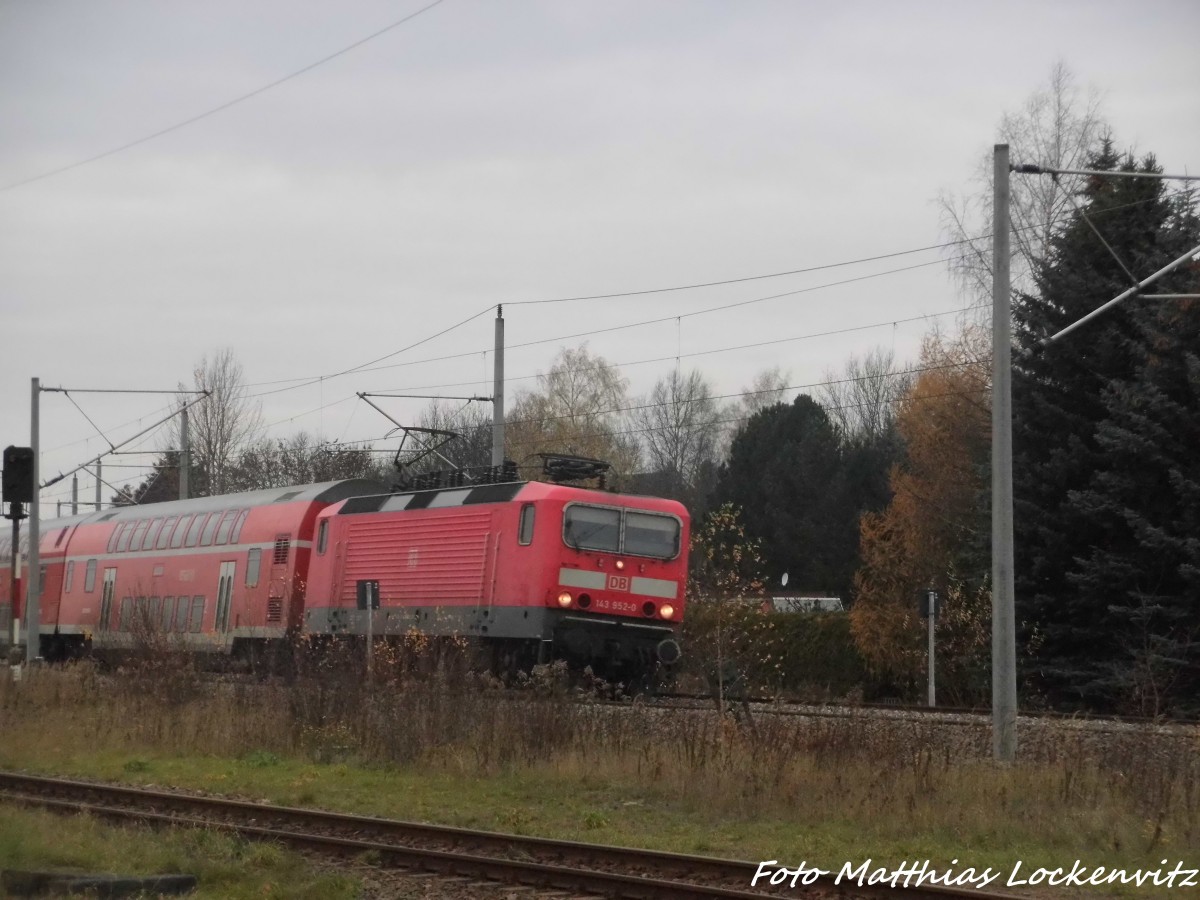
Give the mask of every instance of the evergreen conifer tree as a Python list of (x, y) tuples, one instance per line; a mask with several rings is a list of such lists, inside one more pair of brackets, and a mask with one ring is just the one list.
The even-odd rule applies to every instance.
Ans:
[[(1018, 613), (1036, 660), (1030, 680), (1053, 701), (1108, 708), (1132, 705), (1156, 712), (1177, 703), (1187, 683), (1194, 687), (1200, 635), (1196, 634), (1200, 550), (1195, 529), (1200, 488), (1200, 360), (1200, 308), (1195, 301), (1131, 298), (1044, 350), (1040, 341), (1077, 320), (1200, 242), (1200, 234), (1190, 195), (1172, 195), (1162, 180), (1094, 177), (1086, 187), (1080, 205), (1128, 272), (1078, 213), (1055, 241), (1037, 273), (1038, 294), (1020, 296), (1015, 308), (1017, 345), (1014, 356), (1014, 461)], [(1158, 172), (1153, 159), (1120, 158), (1109, 140), (1088, 169)], [(1198, 281), (1195, 269), (1179, 271), (1157, 283), (1149, 292), (1194, 292)]]

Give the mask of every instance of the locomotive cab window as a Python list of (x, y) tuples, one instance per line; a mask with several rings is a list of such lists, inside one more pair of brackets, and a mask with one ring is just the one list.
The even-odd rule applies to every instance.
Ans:
[(519, 523), (518, 540), (520, 545), (527, 545), (531, 544), (534, 530), (535, 508), (533, 504), (524, 504), (521, 510)]
[(321, 521), (318, 531), (318, 537), (317, 550), (318, 554), (324, 554), (326, 551), (328, 536), (328, 519)]
[(675, 558), (680, 553), (681, 523), (675, 516), (634, 510), (571, 504), (564, 509), (563, 542), (573, 548), (665, 559)]
[(680, 527), (678, 520), (670, 517), (631, 511), (627, 511), (625, 515), (624, 552), (635, 555), (665, 558), (673, 558), (679, 551)]
[(620, 536), (620, 513), (619, 509), (574, 505), (567, 507), (564, 513), (564, 540), (567, 545), (579, 549), (586, 549), (610, 552), (619, 552)]
[(75, 562), (73, 561), (67, 561), (63, 593), (70, 593), (72, 588), (73, 582)]
[(90, 559), (87, 563), (85, 574), (85, 579), (84, 592), (89, 593), (94, 592), (96, 577), (97, 563), (97, 559)]

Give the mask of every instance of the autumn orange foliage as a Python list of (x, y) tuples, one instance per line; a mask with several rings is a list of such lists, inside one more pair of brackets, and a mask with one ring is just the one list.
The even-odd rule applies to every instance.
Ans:
[(968, 326), (951, 338), (936, 333), (926, 338), (921, 355), (922, 372), (902, 400), (896, 423), (906, 447), (906, 459), (889, 474), (893, 500), (882, 512), (864, 514), (860, 526), (862, 564), (855, 577), (855, 601), (850, 615), (855, 643), (874, 674), (904, 690), (924, 681), (926, 666), (926, 630), (917, 608), (917, 590), (929, 587), (939, 590), (943, 603), (937, 626), (939, 695), (951, 702), (977, 702), (986, 671), (990, 614), (987, 488), (989, 476), (990, 418), (990, 334), (979, 326)]

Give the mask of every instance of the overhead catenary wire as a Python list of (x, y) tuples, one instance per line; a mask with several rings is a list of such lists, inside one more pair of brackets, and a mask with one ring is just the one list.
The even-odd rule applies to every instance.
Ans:
[[(799, 289), (680, 314), (568, 335), (509, 345), (507, 349), (512, 349), (654, 324), (696, 316), (822, 289), (940, 264), (946, 261), (940, 259), (927, 262)], [(462, 352), (425, 360), (375, 367), (378, 362), (395, 356), (428, 342), (470, 322), (496, 307), (489, 306), (479, 312), (429, 337), (376, 359), (331, 375), (308, 376), (263, 382), (250, 383), (245, 387), (263, 387), (294, 382), (304, 382), (275, 390), (254, 393), (249, 396), (259, 397), (301, 388), (336, 377), (357, 372), (368, 372), (429, 362), (463, 358), (489, 352), (490, 348)], [(596, 295), (609, 297), (620, 296), (631, 296), (635, 293), (624, 295)], [(756, 278), (752, 277), (734, 281), (750, 281)], [(686, 288), (667, 288), (662, 290), (680, 290)], [(840, 263), (834, 265), (847, 265), (851, 263)]]
[[(989, 233), (931, 245), (851, 260), (783, 272), (760, 274), (716, 281), (612, 293), (560, 298), (551, 298), (533, 301), (504, 301), (510, 305), (521, 305), (531, 303), (552, 303), (605, 298), (616, 298), (694, 289), (745, 282), (858, 264), (938, 249), (946, 249), (964, 244), (971, 244), (988, 239), (993, 235)], [(374, 371), (391, 367), (367, 368), (384, 359), (390, 358), (429, 341), (461, 326), (492, 310), (495, 306), (489, 305), (484, 309), (462, 321), (415, 344), (399, 349), (379, 358), (332, 375), (313, 375), (249, 383), (245, 387), (267, 387), (277, 385), (291, 385), (278, 391), (260, 392), (250, 396), (261, 396), (307, 386), (325, 379), (360, 371)], [(656, 324), (660, 321), (673, 320), (677, 318), (737, 307), (738, 303), (727, 306), (667, 317), (646, 324)], [(1149, 202), (1148, 200), (1139, 200), (1102, 210), (1104, 214)], [(934, 265), (938, 263), (950, 263), (967, 258), (970, 254), (959, 255), (919, 265)], [(486, 354), (488, 349), (473, 351), (469, 354), (456, 354), (418, 362), (460, 358), (464, 355)], [(916, 266), (888, 270), (865, 277), (874, 277), (906, 271)], [(781, 296), (787, 296), (789, 292), (744, 303), (759, 302)], [(1188, 192), (1186, 188), (1164, 195), (1168, 197)], [(838, 286), (849, 281), (832, 282), (825, 286)], [(1029, 230), (1042, 226), (1026, 226), (1015, 230)], [(814, 286), (803, 290), (815, 290), (822, 286)], [(294, 382), (304, 382), (304, 384), (291, 384)]]
[(506, 306), (536, 305), (642, 296), (730, 285), (810, 273), (882, 260), (947, 248), (984, 239), (980, 237), (959, 239), (947, 242), (883, 254), (771, 273), (753, 275), (721, 280), (630, 291), (528, 300), (505, 301)]
[[(988, 304), (977, 304), (969, 306), (894, 320), (889, 320), (861, 325), (742, 345), (715, 348), (683, 354), (678, 358), (689, 358), (818, 338), (925, 320), (987, 308)], [(283, 418), (267, 424), (266, 428), (289, 422), (355, 399), (357, 395), (351, 395), (295, 415)], [(606, 363), (595, 368), (610, 369), (674, 360), (676, 356), (670, 356), (612, 363)], [(450, 383), (400, 387), (389, 389), (396, 391), (455, 387), (474, 384), (476, 382), (456, 382)], [(505, 383), (540, 378), (541, 374), (507, 377)], [(457, 354), (452, 356), (411, 362), (400, 365), (416, 365), (425, 362), (433, 362), (456, 358), (461, 355)], [(344, 440), (348, 425), (339, 440)]]
[(393, 30), (441, 4), (445, 0), (435, 0), (420, 9), (318, 60), (273, 81), (198, 114), (141, 137), (73, 163), (10, 183), (0, 188), (0, 192), (7, 191), (61, 174), (118, 154), (184, 128), (222, 112), (268, 91), (317, 68)]
[[(258, 397), (271, 395), (301, 388), (360, 371), (370, 371), (369, 367), (420, 346), (446, 334), (470, 322), (491, 311), (494, 307), (490, 305), (460, 321), (420, 340), (370, 361), (332, 374), (311, 377), (302, 383), (276, 389), (249, 394), (248, 397)], [(255, 385), (246, 385), (246, 387), (263, 386), (269, 383), (259, 383)], [(293, 381), (297, 379), (286, 379), (283, 381)]]
[[(776, 299), (886, 276), (935, 265), (942, 264), (943, 259), (884, 271), (779, 293), (721, 305), (691, 312), (657, 318), (512, 344), (506, 346), (506, 351), (613, 332), (623, 330), (674, 321), (681, 318), (689, 318)], [(436, 357), (378, 366), (367, 364), (354, 370), (360, 372), (370, 372), (463, 358), (477, 355), (481, 350), (475, 349)], [(306, 386), (317, 381), (313, 378), (309, 383), (273, 391), (255, 393), (249, 396), (258, 397)], [(887, 320), (886, 324), (891, 325), (895, 320)], [(396, 351), (392, 356), (404, 351)]]
[[(922, 321), (949, 315), (956, 315), (980, 309), (990, 308), (990, 304), (976, 304), (945, 311), (830, 330), (785, 338), (709, 349), (680, 354), (598, 365), (595, 369), (613, 369), (645, 364), (698, 357), (799, 341), (833, 336), (884, 327), (891, 327), (916, 321)], [(391, 388), (395, 391), (447, 388), (469, 385), (477, 382), (457, 382)], [(506, 383), (544, 377), (539, 373), (528, 375), (505, 377)]]

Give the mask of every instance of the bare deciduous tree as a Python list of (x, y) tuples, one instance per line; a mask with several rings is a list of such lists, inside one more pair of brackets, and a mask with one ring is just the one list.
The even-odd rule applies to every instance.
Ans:
[(779, 403), (788, 402), (786, 397), (790, 373), (781, 369), (777, 365), (760, 372), (755, 376), (750, 386), (743, 389), (740, 404), (740, 415), (744, 418), (748, 418), (761, 410)]
[(386, 483), (391, 480), (391, 465), (373, 452), (370, 446), (349, 449), (331, 447), (328, 441), (301, 430), (288, 438), (259, 440), (245, 447), (229, 470), (228, 488), (235, 491), (252, 490), (316, 483), (353, 478), (367, 478)]
[(821, 387), (819, 400), (846, 437), (855, 440), (872, 441), (880, 437), (892, 428), (896, 417), (898, 400), (906, 394), (911, 384), (911, 376), (898, 374), (904, 368), (897, 365), (892, 350), (882, 347), (876, 347), (864, 356), (851, 358), (846, 364), (842, 374), (827, 371), (825, 375), (826, 384)]
[[(231, 469), (241, 452), (256, 440), (262, 426), (261, 405), (250, 397), (244, 383), (243, 368), (231, 349), (225, 348), (211, 358), (204, 356), (193, 371), (193, 389), (210, 392), (208, 397), (191, 408), (189, 430), (193, 473), (200, 477), (192, 478), (191, 493), (196, 496), (223, 494), (234, 488)], [(181, 440), (180, 427), (177, 418), (171, 432), (172, 449), (179, 449)], [(186, 390), (184, 384), (179, 385), (180, 392)], [(181, 400), (190, 397), (181, 393)]]
[[(1094, 90), (1082, 91), (1067, 66), (1061, 61), (1054, 66), (1045, 87), (1034, 92), (1019, 113), (1005, 113), (998, 128), (997, 143), (1008, 143), (1012, 164), (1031, 163), (1058, 169), (1079, 169), (1098, 146), (1109, 128), (1101, 115), (1101, 99)], [(991, 242), (983, 238), (992, 232), (993, 186), (993, 152), (989, 149), (981, 158), (970, 189), (963, 193), (943, 191), (937, 200), (944, 234), (949, 241), (971, 241), (947, 249), (952, 271), (970, 293), (985, 300), (991, 296)], [(1044, 257), (1052, 237), (1066, 224), (1071, 205), (1070, 194), (1080, 190), (1081, 176), (1018, 176), (1011, 180), (1012, 256), (1012, 289), (1030, 292), (1035, 263)]]
[(633, 413), (633, 419), (641, 438), (647, 466), (658, 476), (660, 492), (690, 503), (703, 488), (704, 475), (714, 472), (720, 450), (722, 407), (713, 397), (711, 386), (697, 369), (685, 374), (674, 370), (655, 384), (650, 394)]

